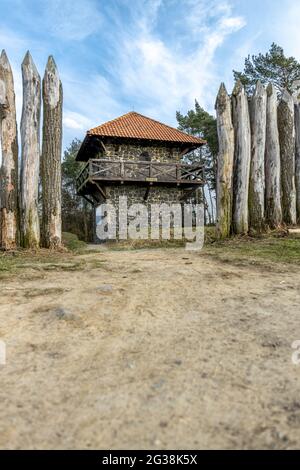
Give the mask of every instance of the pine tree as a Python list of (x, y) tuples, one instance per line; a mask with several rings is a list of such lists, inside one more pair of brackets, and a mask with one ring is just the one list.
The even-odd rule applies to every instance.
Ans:
[(284, 88), (292, 94), (296, 92), (300, 89), (300, 63), (293, 57), (286, 57), (283, 48), (274, 43), (272, 43), (269, 51), (265, 54), (260, 53), (257, 55), (248, 56), (245, 60), (244, 68), (244, 72), (233, 71), (235, 81), (240, 80), (245, 87), (248, 94), (252, 94), (258, 79), (264, 84), (272, 83), (280, 93)]

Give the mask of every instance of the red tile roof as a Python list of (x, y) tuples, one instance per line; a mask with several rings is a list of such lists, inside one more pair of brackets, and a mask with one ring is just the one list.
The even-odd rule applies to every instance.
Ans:
[(185, 133), (179, 130), (142, 115), (136, 112), (130, 112), (92, 129), (87, 132), (87, 136), (116, 137), (123, 138), (142, 139), (158, 141), (174, 142), (192, 144), (199, 146), (207, 142), (202, 139), (198, 138)]

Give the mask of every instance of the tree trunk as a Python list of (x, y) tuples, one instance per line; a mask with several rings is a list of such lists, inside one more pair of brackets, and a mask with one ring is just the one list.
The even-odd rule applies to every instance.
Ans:
[(219, 145), (219, 151), (217, 163), (216, 194), (216, 207), (217, 219), (216, 224), (217, 236), (224, 239), (230, 235), (232, 214), (232, 195), (233, 173), (234, 149), (234, 131), (232, 123), (231, 102), (224, 84), (222, 82), (216, 101), (217, 125)]
[(210, 199), (211, 213), (212, 224), (216, 223), (215, 222), (214, 205), (213, 201), (212, 192), (209, 186), (208, 187), (209, 197)]
[(265, 227), (264, 211), (265, 203), (265, 156), (266, 134), (266, 116), (267, 94), (264, 86), (258, 80), (256, 87), (255, 92), (252, 98), (250, 106), (251, 134), (251, 159), (250, 170), (249, 193), (249, 224), (251, 229), (259, 233), (263, 231)]
[(203, 184), (202, 189), (202, 195), (204, 210), (204, 226), (208, 225), (207, 224), (207, 203), (205, 193), (205, 187)]
[(281, 195), (281, 182), (280, 175), (281, 171), (279, 137), (277, 115), (277, 95), (276, 90), (272, 84), (269, 84), (267, 88), (267, 108), (266, 131), (265, 173), (266, 191), (266, 222), (270, 228), (276, 228), (280, 226), (282, 222)]
[(278, 124), (281, 161), (281, 174), (283, 221), (287, 224), (293, 225), (296, 224), (296, 199), (295, 176), (295, 136), (294, 113), (294, 101), (291, 95), (284, 89), (281, 100), (278, 107)]
[(298, 102), (295, 106), (295, 124), (296, 140), (296, 144), (295, 167), (295, 175), (296, 191), (296, 195), (297, 217), (297, 222), (299, 225), (300, 221), (300, 102)]
[(0, 136), (2, 151), (2, 165), (0, 175), (0, 199), (1, 203), (0, 218), (0, 244), (5, 249), (12, 249), (16, 247), (18, 240), (18, 146), (15, 99), (13, 74), (8, 59), (4, 50), (3, 50), (0, 57)]
[(250, 169), (251, 151), (251, 137), (249, 111), (248, 100), (244, 88), (239, 80), (235, 86), (232, 95), (232, 109), (233, 123), (235, 134), (234, 172), (233, 185), (233, 231), (237, 234), (243, 234), (248, 232), (248, 204), (249, 182)]
[(26, 248), (38, 248), (40, 237), (38, 209), (38, 193), (39, 171), (40, 149), (40, 119), (41, 97), (41, 86), (40, 77), (29, 52), (28, 51), (22, 64), (23, 90), (23, 105), (21, 123), (21, 145), (22, 143), (21, 162), (21, 243)]
[(42, 228), (42, 243), (45, 248), (58, 248), (61, 244), (62, 229), (61, 218), (61, 157), (62, 135), (62, 87), (54, 60), (51, 55), (48, 60), (43, 81), (43, 138), (41, 164), (43, 203)]

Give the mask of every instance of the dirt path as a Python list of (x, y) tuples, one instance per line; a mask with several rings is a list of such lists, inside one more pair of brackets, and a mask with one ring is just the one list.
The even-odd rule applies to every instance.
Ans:
[(108, 252), (83, 255), (83, 260), (101, 260), (100, 267), (79, 271), (50, 271), (34, 278), (28, 274), (0, 284), (0, 338), (7, 343), (7, 364), (0, 367), (0, 447), (14, 449), (97, 448), (297, 448), (300, 444), (300, 366), (293, 365), (291, 343), (300, 338), (300, 269), (286, 270), (231, 266), (198, 254), (191, 254), (182, 249)]

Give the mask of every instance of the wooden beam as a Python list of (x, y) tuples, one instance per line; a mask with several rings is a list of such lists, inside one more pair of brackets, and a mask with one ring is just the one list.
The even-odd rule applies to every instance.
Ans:
[(106, 146), (104, 144), (102, 140), (100, 140), (100, 143), (105, 153), (107, 152)]
[(95, 181), (92, 181), (93, 184), (96, 185), (97, 188), (102, 196), (106, 201), (107, 197), (105, 190)]

